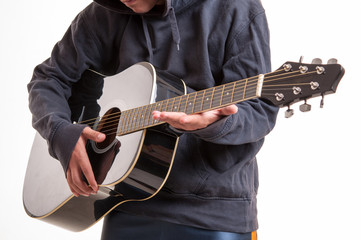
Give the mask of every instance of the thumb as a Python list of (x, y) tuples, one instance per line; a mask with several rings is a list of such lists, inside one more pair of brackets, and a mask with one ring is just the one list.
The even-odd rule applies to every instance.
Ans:
[(100, 132), (94, 130), (89, 127), (85, 127), (82, 133), (82, 134), (84, 137), (90, 140), (92, 140), (96, 142), (101, 142), (105, 140), (106, 136), (106, 135)]

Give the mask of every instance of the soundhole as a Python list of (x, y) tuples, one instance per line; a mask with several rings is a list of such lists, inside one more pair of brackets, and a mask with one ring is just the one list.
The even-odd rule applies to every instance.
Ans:
[(105, 113), (105, 114), (101, 119), (96, 130), (103, 133), (106, 135), (106, 139), (102, 142), (101, 143), (97, 143), (96, 145), (98, 149), (104, 149), (110, 145), (111, 144), (112, 144), (117, 134), (117, 131), (120, 118), (121, 112), (118, 108), (113, 108), (109, 110)]

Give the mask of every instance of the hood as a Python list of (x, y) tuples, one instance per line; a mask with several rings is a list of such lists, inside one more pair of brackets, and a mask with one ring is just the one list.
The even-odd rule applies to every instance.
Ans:
[[(174, 1), (170, 0), (166, 0), (166, 6), (164, 9), (159, 7), (156, 7), (149, 12), (143, 15), (152, 16), (167, 16), (172, 9), (176, 12), (180, 11), (185, 8), (192, 4), (197, 2), (197, 0), (178, 0)], [(124, 14), (137, 14), (127, 7), (119, 0), (95, 0), (93, 1), (97, 3), (110, 10), (118, 12)]]
[(150, 38), (149, 32), (143, 16), (155, 16), (168, 17), (170, 24), (171, 29), (174, 43), (176, 44), (178, 51), (180, 47), (180, 35), (176, 18), (176, 12), (179, 12), (189, 7), (193, 4), (200, 0), (175, 0), (177, 1), (167, 0), (165, 2), (165, 8), (156, 6), (151, 10), (147, 13), (143, 14), (139, 14), (135, 13), (121, 2), (120, 0), (93, 0), (98, 4), (108, 9), (122, 14), (141, 15), (143, 23), (143, 30), (145, 34), (149, 53), (150, 57), (150, 62), (152, 62), (153, 57), (153, 53)]

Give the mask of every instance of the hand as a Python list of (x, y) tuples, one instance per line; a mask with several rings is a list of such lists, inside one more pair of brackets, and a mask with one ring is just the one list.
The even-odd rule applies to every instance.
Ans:
[[(92, 140), (96, 142), (100, 142), (104, 141), (106, 136), (102, 133), (93, 130), (89, 127), (85, 127), (74, 149), (70, 159), (66, 175), (67, 175), (67, 181), (71, 191), (77, 198), (79, 195), (88, 196), (91, 194), (96, 194), (98, 190), (98, 185), (95, 179), (89, 159), (85, 148), (87, 140)], [(83, 177), (83, 173), (89, 184), (89, 186), (84, 182)]]
[(182, 130), (191, 131), (204, 128), (218, 120), (222, 117), (232, 115), (238, 111), (238, 107), (235, 105), (229, 105), (229, 106), (222, 108), (201, 113), (194, 114), (188, 115), (182, 112), (163, 112), (155, 111), (151, 114), (153, 114), (153, 119), (166, 122), (172, 126), (172, 127), (177, 128)]

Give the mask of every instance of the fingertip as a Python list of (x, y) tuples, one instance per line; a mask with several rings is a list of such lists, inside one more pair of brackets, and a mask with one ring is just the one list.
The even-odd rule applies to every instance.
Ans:
[(230, 108), (231, 106), (231, 111), (232, 113), (230, 114), (234, 114), (238, 112), (238, 107), (235, 105), (231, 105)]
[(231, 115), (237, 113), (238, 109), (239, 108), (235, 105), (232, 105), (228, 106), (222, 109), (223, 114), (227, 115)]
[(158, 111), (153, 111), (152, 114), (153, 120), (159, 120), (160, 116), (161, 113)]
[(79, 193), (78, 193), (74, 190), (72, 190), (72, 192), (75, 197), (79, 197)]
[(97, 185), (93, 185), (92, 184), (91, 189), (94, 191), (92, 192), (96, 194), (99, 189), (98, 185), (96, 184)]
[(98, 133), (96, 137), (96, 141), (99, 142), (101, 142), (105, 140), (106, 136), (106, 135), (102, 133)]

